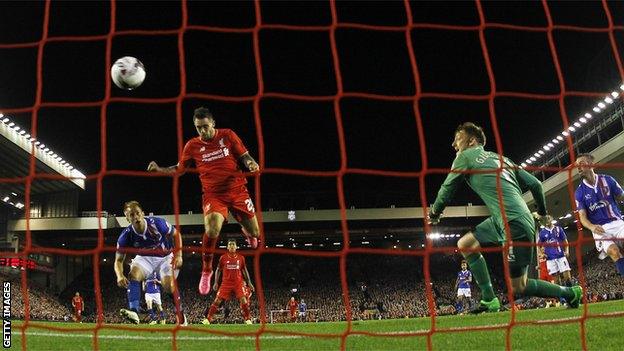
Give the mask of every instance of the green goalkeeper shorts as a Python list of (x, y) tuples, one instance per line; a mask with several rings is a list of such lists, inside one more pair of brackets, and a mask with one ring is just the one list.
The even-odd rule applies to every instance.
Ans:
[[(475, 230), (474, 234), (476, 238), (482, 246), (493, 245), (498, 246), (502, 246), (506, 239), (505, 229), (502, 222), (490, 217), (478, 225)], [(531, 244), (535, 242), (535, 223), (532, 214), (529, 213), (509, 221), (509, 226), (511, 234), (511, 239), (513, 243), (526, 243)], [(509, 250), (509, 254), (508, 258), (513, 279), (523, 274), (526, 271), (525, 267), (532, 263), (535, 249), (533, 246), (514, 246), (512, 245)]]

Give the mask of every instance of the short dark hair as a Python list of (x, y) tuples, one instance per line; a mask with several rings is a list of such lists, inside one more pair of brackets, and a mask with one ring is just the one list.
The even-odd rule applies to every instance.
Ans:
[(594, 156), (589, 153), (582, 153), (577, 155), (576, 159), (583, 157), (587, 158), (593, 163), (595, 159)]
[(202, 106), (194, 110), (194, 114), (193, 116), (194, 120), (196, 119), (200, 119), (209, 118), (214, 120), (214, 118), (212, 112), (207, 108)]
[(125, 202), (123, 208), (124, 213), (129, 207), (136, 206), (139, 207), (142, 211), (142, 207), (139, 202), (135, 200), (130, 200), (132, 201)]
[(474, 137), (480, 145), (486, 145), (486, 137), (481, 127), (471, 122), (466, 122), (459, 125), (455, 131), (456, 133), (462, 131), (470, 137)]

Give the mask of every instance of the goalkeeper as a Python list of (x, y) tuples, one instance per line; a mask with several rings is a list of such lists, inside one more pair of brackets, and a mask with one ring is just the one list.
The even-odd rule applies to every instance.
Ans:
[[(546, 216), (545, 199), (540, 181), (526, 171), (517, 167), (512, 161), (493, 152), (483, 150), (486, 140), (482, 128), (468, 121), (457, 128), (452, 146), (458, 153), (452, 165), (453, 173), (449, 173), (438, 193), (435, 201), (428, 214), (428, 223), (437, 224), (444, 209), (462, 180), (466, 180), (468, 184), (482, 199), (492, 216), (476, 226), (475, 231), (466, 233), (458, 242), (458, 247), (466, 260), (482, 293), (482, 301), (472, 312), (495, 312), (500, 310), (500, 301), (494, 294), (487, 265), (480, 252), (481, 246), (502, 246), (506, 241), (505, 227), (502, 215), (504, 209), (510, 232), (510, 244), (508, 257), (513, 293), (539, 297), (564, 297), (571, 308), (578, 308), (583, 291), (580, 286), (564, 287), (544, 281), (527, 278), (528, 265), (533, 261), (533, 246), (513, 246), (513, 243), (531, 244), (535, 242), (535, 221), (522, 197), (522, 190), (527, 189), (531, 192), (538, 206), (536, 217)], [(504, 207), (500, 206), (497, 179), (500, 172), (500, 193)], [(463, 171), (471, 171), (471, 173), (459, 173)]]

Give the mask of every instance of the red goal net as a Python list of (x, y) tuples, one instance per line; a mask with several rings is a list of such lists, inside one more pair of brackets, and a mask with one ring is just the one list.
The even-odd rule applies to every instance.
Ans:
[[(301, 178), (308, 182), (329, 180), (335, 190), (342, 237), (339, 251), (305, 250), (261, 246), (251, 253), (260, 315), (266, 317), (272, 308), (266, 306), (260, 258), (272, 254), (338, 259), (346, 326), (340, 334), (266, 331), (266, 318), (254, 333), (230, 333), (254, 337), (256, 349), (262, 349), (261, 336), (267, 333), (305, 337), (340, 338), (343, 351), (350, 336), (425, 337), (427, 349), (434, 349), (432, 338), (436, 333), (463, 333), (475, 330), (506, 330), (506, 349), (512, 349), (512, 331), (520, 326), (540, 327), (540, 323), (519, 321), (513, 308), (508, 323), (470, 328), (438, 327), (429, 259), (436, 254), (457, 252), (455, 246), (435, 246), (430, 237), (419, 251), (352, 246), (347, 211), (352, 202), (350, 184), (363, 181), (370, 190), (387, 178), (416, 185), (408, 204), (425, 208), (432, 202), (443, 175), (449, 174), (451, 133), (460, 122), (474, 119), (490, 133), (493, 152), (517, 156), (518, 165), (529, 154), (526, 147), (550, 140), (555, 132), (573, 127), (578, 107), (609, 95), (603, 88), (624, 82), (622, 4), (604, 1), (587, 4), (564, 4), (544, 1), (518, 5), (535, 18), (523, 18), (510, 6), (478, 1), (446, 5), (405, 1), (388, 4), (351, 4), (327, 1), (275, 10), (288, 4), (259, 2), (228, 4), (197, 3), (185, 1), (147, 6), (115, 1), (74, 9), (72, 14), (98, 12), (102, 22), (94, 23), (72, 17), (82, 34), (71, 30), (65, 4), (48, 1), (32, 5), (31, 16), (39, 20), (39, 29), (24, 37), (7, 27), (0, 43), (0, 53), (16, 63), (0, 75), (14, 79), (16, 89), (26, 89), (19, 78), (32, 81), (32, 90), (17, 102), (0, 99), (0, 113), (22, 120), (35, 140), (52, 128), (72, 131), (62, 143), (76, 143), (71, 148), (81, 148), (82, 133), (100, 141), (85, 148), (99, 164), (87, 173), (98, 213), (109, 208), (109, 201), (119, 207), (133, 193), (103, 189), (127, 182), (166, 177), (145, 173), (143, 161), (132, 163), (133, 151), (123, 149), (134, 143), (153, 144), (140, 149), (158, 159), (160, 134), (146, 127), (153, 134), (141, 136), (142, 124), (162, 124), (172, 132), (162, 138), (175, 141), (176, 157), (182, 153), (193, 107), (215, 104), (227, 115), (243, 115), (233, 125), (239, 125), (262, 170), (249, 176), (262, 234), (263, 194), (268, 179)], [(422, 256), (424, 283), (431, 322), (429, 330), (394, 334), (354, 330), (347, 265), (349, 254)], [(83, 251), (34, 245), (30, 227), (32, 190), (35, 183), (68, 179), (64, 176), (38, 173), (33, 155), (27, 173), (18, 178), (0, 176), (0, 184), (19, 183), (24, 185), (26, 228), (21, 259), (40, 253), (92, 258), (97, 322), (91, 330), (94, 349), (99, 349), (102, 329), (155, 331), (151, 329), (105, 325), (100, 263), (103, 254), (115, 252), (115, 247), (106, 244), (104, 228), (98, 230), (96, 247)], [(592, 89), (580, 83), (590, 72), (575, 72), (574, 62), (582, 59), (561, 55), (562, 47), (574, 47), (574, 40), (603, 42), (600, 52), (611, 66), (599, 71), (609, 81)], [(136, 56), (147, 66), (146, 85), (131, 93), (121, 92), (111, 82), (109, 70), (116, 58), (132, 54), (133, 44), (141, 48)], [(171, 188), (153, 190), (170, 196), (176, 227), (188, 192), (177, 175), (166, 179)], [(574, 134), (564, 140), (567, 157), (563, 165), (543, 167), (527, 165), (528, 170), (554, 173), (567, 169), (569, 198), (573, 203), (572, 169), (566, 168), (574, 157)], [(586, 304), (580, 317), (542, 323), (574, 323), (579, 326), (581, 347), (588, 350), (586, 321), (602, 315), (589, 313)], [(585, 284), (581, 246), (592, 240), (580, 233), (573, 243), (581, 286)], [(22, 350), (27, 346), (31, 304), (28, 293), (23, 294), (25, 321), (20, 328)], [(564, 7), (580, 6), (576, 11), (593, 18), (579, 25)], [(3, 4), (2, 15), (16, 17), (25, 10), (14, 4)], [(178, 325), (157, 333), (173, 333), (172, 349), (179, 349), (177, 338), (182, 328)], [(201, 245), (185, 242), (185, 255), (201, 250)], [(21, 291), (28, 291), (28, 272), (21, 271)], [(64, 333), (75, 332), (72, 328), (37, 326)], [(174, 118), (149, 117), (160, 108)], [(522, 105), (523, 113), (508, 117), (516, 103)], [(504, 259), (505, 285), (510, 286), (508, 262)], [(529, 104), (552, 113), (546, 118)], [(81, 121), (80, 112), (97, 118)], [(125, 128), (136, 130), (136, 136), (119, 131)], [(589, 61), (585, 67), (601, 65), (603, 61)], [(426, 234), (433, 229), (420, 219)], [(67, 113), (67, 120), (61, 120), (58, 112)], [(216, 332), (193, 327), (193, 331)], [(488, 250), (504, 252), (507, 247)]]

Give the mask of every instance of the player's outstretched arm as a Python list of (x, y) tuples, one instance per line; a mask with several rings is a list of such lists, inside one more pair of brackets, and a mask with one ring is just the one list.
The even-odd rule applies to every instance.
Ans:
[(248, 169), (251, 172), (255, 172), (259, 171), (259, 166), (257, 162), (250, 156), (249, 152), (246, 152), (240, 156), (239, 159)]
[(166, 167), (160, 167), (155, 161), (151, 161), (148, 165), (147, 170), (149, 172), (159, 172), (168, 174), (172, 174), (179, 170), (181, 174), (184, 174), (187, 167), (191, 165), (185, 164), (181, 167), (179, 163), (178, 164)]
[[(446, 206), (453, 196), (459, 185), (466, 176), (462, 173), (449, 173), (438, 191), (435, 202), (430, 208), (428, 218), (430, 224), (437, 224)], [(451, 171), (462, 171), (468, 169), (468, 163), (464, 155), (460, 152), (455, 159), (451, 167)]]
[(127, 288), (129, 283), (127, 279), (124, 274), (123, 268), (123, 264), (126, 255), (122, 253), (117, 252), (116, 255), (114, 265), (114, 271), (116, 275), (117, 279), (117, 284), (118, 286), (123, 288)]
[(569, 242), (567, 238), (567, 234), (563, 228), (562, 227), (558, 227), (563, 237), (564, 251), (566, 257), (569, 257), (569, 246), (570, 248)]

